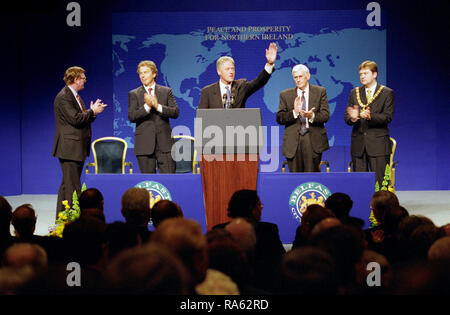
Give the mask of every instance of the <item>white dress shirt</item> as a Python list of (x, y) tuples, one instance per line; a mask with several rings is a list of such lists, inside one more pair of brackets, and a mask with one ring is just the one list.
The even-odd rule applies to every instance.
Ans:
[[(146, 87), (148, 86), (144, 86), (146, 93), (149, 93), (149, 89), (151, 88), (151, 95), (154, 96), (155, 94), (155, 89), (156, 83), (153, 84), (153, 85)], [(151, 108), (145, 103), (144, 102), (144, 107), (148, 114), (150, 112)], [(162, 113), (162, 105), (160, 104), (158, 104), (157, 111), (161, 113)]]
[(367, 99), (367, 91), (370, 90), (372, 99), (373, 99), (375, 92), (377, 84), (377, 82), (374, 82), (370, 87), (367, 87), (365, 88), (366, 96)]
[[(305, 103), (306, 108), (305, 111), (309, 111), (309, 85), (308, 83), (304, 91)], [(311, 118), (311, 119), (306, 120), (306, 128), (309, 128), (309, 123), (313, 123), (315, 115), (314, 111)], [(301, 99), (302, 94), (303, 94), (301, 89), (298, 88), (296, 89), (297, 93), (297, 97), (298, 95)], [(295, 109), (293, 111), (294, 118), (297, 119), (299, 115), (296, 114)]]
[(85, 110), (78, 100), (77, 96), (78, 94), (72, 87), (68, 86), (71, 91), (73, 94), (76, 100), (79, 105), (80, 109), (83, 111)]

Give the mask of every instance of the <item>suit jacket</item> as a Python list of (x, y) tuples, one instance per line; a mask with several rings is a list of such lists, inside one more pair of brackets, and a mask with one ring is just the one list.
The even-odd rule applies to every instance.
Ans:
[[(359, 119), (356, 122), (352, 122), (346, 110), (345, 115), (345, 122), (349, 125), (353, 126), (351, 137), (351, 155), (357, 157), (362, 157), (365, 148), (369, 156), (383, 156), (391, 154), (391, 143), (389, 137), (389, 133), (388, 124), (392, 121), (394, 112), (394, 93), (392, 89), (384, 87), (380, 94), (376, 97), (370, 105), (371, 120)], [(347, 107), (351, 107), (355, 105), (359, 106), (356, 95), (356, 90), (359, 89), (362, 104), (367, 104), (367, 100), (364, 86), (360, 86), (352, 90), (349, 97)], [(378, 83), (374, 94), (376, 94), (380, 87)]]
[(128, 93), (128, 117), (131, 122), (136, 123), (134, 153), (136, 155), (153, 155), (157, 142), (162, 152), (170, 152), (174, 141), (171, 136), (172, 131), (169, 118), (177, 118), (179, 114), (179, 110), (171, 88), (155, 84), (155, 95), (158, 99), (158, 103), (162, 105), (162, 113), (152, 108), (148, 114), (144, 107), (145, 102), (144, 100), (145, 88), (141, 86), (133, 90)]
[[(309, 131), (311, 139), (313, 152), (320, 153), (330, 148), (329, 147), (327, 132), (324, 123), (328, 121), (330, 116), (326, 90), (324, 87), (317, 86), (309, 84), (309, 90), (308, 109), (315, 107), (315, 115), (313, 123), (309, 123)], [(293, 158), (296, 154), (298, 142), (298, 135), (300, 131), (301, 124), (300, 117), (294, 118), (293, 112), (295, 99), (297, 96), (297, 87), (283, 90), (280, 94), (280, 102), (276, 117), (278, 124), (285, 125), (282, 147), (282, 154), (288, 158)]]
[[(231, 95), (235, 97), (234, 102), (231, 107), (234, 108), (245, 108), (245, 103), (249, 96), (250, 96), (267, 83), (271, 76), (265, 69), (258, 75), (259, 76), (250, 82), (245, 79), (240, 79), (232, 81), (231, 90)], [(203, 88), (201, 92), (201, 96), (198, 108), (200, 109), (215, 108), (224, 108), (222, 96), (220, 90), (219, 81), (215, 83), (207, 86)]]
[[(94, 112), (90, 109), (82, 111), (75, 97), (69, 87), (65, 86), (56, 96), (54, 102), (55, 125), (56, 125), (52, 155), (62, 159), (77, 161), (84, 161), (90, 152), (91, 136), (91, 128), (90, 124), (95, 120)], [(82, 106), (85, 107), (83, 100), (80, 97)]]

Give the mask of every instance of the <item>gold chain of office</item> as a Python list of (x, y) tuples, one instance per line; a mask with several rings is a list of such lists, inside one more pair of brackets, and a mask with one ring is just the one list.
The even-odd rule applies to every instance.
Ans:
[(372, 98), (371, 101), (366, 104), (363, 104), (361, 100), (360, 95), (359, 88), (356, 89), (356, 95), (358, 103), (364, 112), (368, 106), (374, 101), (381, 92), (383, 90), (384, 86), (382, 85), (381, 84), (379, 89)]

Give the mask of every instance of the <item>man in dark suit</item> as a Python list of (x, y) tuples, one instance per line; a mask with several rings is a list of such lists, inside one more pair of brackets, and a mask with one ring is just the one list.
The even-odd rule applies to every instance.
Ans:
[[(277, 224), (261, 221), (261, 217), (263, 206), (256, 191), (243, 189), (235, 192), (232, 196), (229, 202), (227, 211), (230, 218), (243, 218), (249, 222), (253, 227), (256, 235), (256, 242), (253, 257), (248, 257), (252, 263), (258, 285), (271, 292), (276, 289), (278, 285), (277, 280), (279, 273), (279, 268), (282, 256), (286, 253), (280, 238)], [(212, 229), (224, 228), (230, 223), (228, 222), (215, 225)]]
[(67, 200), (71, 206), (74, 190), (79, 195), (81, 191), (81, 187), (80, 178), (85, 159), (90, 154), (91, 134), (91, 124), (95, 119), (98, 114), (102, 112), (107, 105), (98, 98), (95, 103), (91, 101), (89, 109), (86, 109), (84, 103), (79, 94), (86, 82), (85, 69), (75, 66), (67, 69), (64, 75), (64, 81), (67, 85), (56, 95), (54, 103), (54, 111), (56, 128), (55, 132), (53, 150), (53, 156), (58, 157), (62, 169), (63, 177), (58, 193), (57, 204), (57, 214), (64, 209), (62, 201)]
[(263, 71), (259, 74), (257, 78), (249, 82), (245, 79), (241, 79), (235, 80), (235, 64), (233, 58), (226, 56), (220, 57), (216, 63), (217, 72), (220, 78), (218, 82), (204, 87), (201, 92), (201, 96), (198, 108), (200, 109), (217, 108), (245, 108), (246, 99), (267, 83), (274, 69), (274, 65), (277, 55), (277, 47), (275, 43), (271, 43), (266, 51), (266, 56), (267, 62)]
[(177, 118), (179, 114), (179, 110), (175, 99), (172, 90), (169, 88), (155, 83), (158, 71), (156, 65), (151, 61), (141, 61), (138, 66), (138, 72), (142, 85), (128, 93), (128, 117), (131, 122), (136, 124), (134, 152), (137, 158), (141, 173), (156, 173), (156, 164), (160, 173), (175, 173), (176, 165), (171, 155), (171, 149), (174, 142), (171, 135), (172, 130), (170, 125), (169, 118)]
[(359, 67), (360, 80), (363, 85), (352, 90), (349, 97), (345, 117), (345, 122), (349, 125), (353, 127), (351, 137), (351, 153), (354, 171), (374, 171), (376, 176), (376, 181), (381, 185), (384, 176), (386, 164), (390, 163), (391, 145), (389, 133), (388, 124), (392, 121), (394, 112), (394, 94), (393, 90), (377, 83), (378, 68), (376, 63), (372, 61), (365, 61)]
[(330, 116), (326, 90), (324, 87), (309, 84), (310, 74), (309, 69), (304, 65), (296, 65), (292, 71), (293, 78), (295, 82), (296, 87), (285, 90), (280, 93), (280, 102), (278, 111), (276, 115), (277, 122), (281, 125), (285, 125), (282, 148), (282, 154), (286, 157), (290, 172), (318, 172), (323, 151), (329, 149), (327, 133), (324, 123), (327, 122)]

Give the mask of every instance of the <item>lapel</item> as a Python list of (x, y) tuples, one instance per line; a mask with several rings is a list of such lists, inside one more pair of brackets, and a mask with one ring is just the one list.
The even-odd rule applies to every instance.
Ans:
[(359, 86), (359, 91), (360, 97), (362, 104), (367, 104), (367, 99), (364, 85), (360, 87)]
[(138, 103), (143, 105), (145, 103), (144, 99), (144, 95), (146, 92), (146, 91), (143, 85), (141, 85), (137, 92), (138, 99)]
[(219, 105), (218, 108), (223, 108), (222, 95), (221, 96), (219, 81), (215, 84), (215, 85), (213, 89), (213, 98), (218, 105)]
[[(316, 102), (316, 98), (318, 97), (317, 90), (314, 85), (309, 84), (309, 89), (308, 106), (308, 110), (311, 110), (312, 106), (313, 108), (312, 104), (318, 104), (318, 102)], [(318, 110), (317, 107), (316, 110)]]
[[(67, 86), (64, 88), (66, 89), (66, 93), (68, 93), (73, 101), (75, 107), (81, 112), (82, 112), (82, 109), (80, 107), (78, 102), (71, 89)], [(86, 108), (80, 94), (80, 101), (82, 106), (86, 111)], [(79, 93), (78, 94), (79, 96)]]
[(155, 91), (154, 93), (157, 99), (160, 100), (160, 91), (161, 93), (160, 87), (159, 85), (155, 83)]
[(290, 90), (288, 95), (289, 99), (289, 104), (290, 108), (289, 108), (290, 110), (294, 109), (294, 106), (295, 100), (297, 96), (297, 87), (295, 87)]

